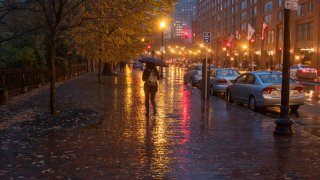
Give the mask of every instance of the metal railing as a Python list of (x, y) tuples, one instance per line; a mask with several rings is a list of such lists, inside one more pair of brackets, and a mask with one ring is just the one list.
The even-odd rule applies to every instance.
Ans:
[[(7, 103), (9, 97), (15, 96), (26, 92), (32, 89), (37, 88), (50, 82), (51, 75), (49, 69), (10, 69), (8, 70), (0, 71), (0, 104)], [(66, 69), (57, 68), (57, 80), (60, 81), (66, 80), (75, 77), (79, 76), (87, 72), (87, 64), (81, 64), (79, 65), (74, 65), (70, 66)]]

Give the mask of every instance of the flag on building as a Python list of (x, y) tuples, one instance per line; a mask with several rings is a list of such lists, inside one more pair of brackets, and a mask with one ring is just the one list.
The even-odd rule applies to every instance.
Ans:
[(247, 38), (248, 36), (248, 40), (250, 40), (255, 31), (252, 26), (248, 23), (248, 34)]
[(232, 35), (231, 33), (227, 39), (227, 42), (230, 43), (231, 43), (234, 37), (233, 33)]
[(239, 29), (237, 29), (235, 34), (235, 38), (239, 40), (241, 39), (241, 35)]
[(264, 22), (263, 22), (262, 26), (261, 39), (263, 40), (266, 32), (269, 30), (269, 26)]

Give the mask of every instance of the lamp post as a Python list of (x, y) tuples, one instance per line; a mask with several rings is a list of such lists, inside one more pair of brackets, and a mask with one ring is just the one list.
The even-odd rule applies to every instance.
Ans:
[(290, 106), (289, 105), (290, 83), (290, 30), (290, 16), (291, 10), (285, 8), (284, 11), (284, 36), (283, 43), (284, 41), (283, 48), (283, 61), (282, 80), (281, 101), (280, 112), (280, 116), (275, 120), (276, 126), (275, 131), (274, 129), (274, 134), (279, 135), (292, 135), (293, 131), (291, 126), (293, 123), (289, 115), (289, 110)]
[[(166, 25), (167, 24), (163, 21), (162, 20), (160, 24), (161, 34), (161, 49), (160, 47), (161, 55), (161, 59), (163, 62), (164, 58), (164, 56), (163, 58), (165, 49), (164, 46), (164, 32)], [(161, 65), (160, 70), (160, 77), (163, 78), (163, 68)]]
[(254, 61), (252, 56), (252, 52), (254, 47), (255, 39), (253, 38), (252, 37), (249, 41), (249, 50), (250, 64), (250, 71), (254, 71)]
[(223, 51), (226, 53), (225, 58), (224, 67), (227, 68), (227, 64), (228, 64), (227, 60), (228, 56), (227, 58), (228, 53), (227, 55), (227, 50), (224, 46)]
[(243, 52), (242, 59), (243, 57), (242, 62), (242, 68), (246, 68), (246, 64), (247, 66), (246, 62), (247, 64), (246, 55), (247, 45), (242, 45)]

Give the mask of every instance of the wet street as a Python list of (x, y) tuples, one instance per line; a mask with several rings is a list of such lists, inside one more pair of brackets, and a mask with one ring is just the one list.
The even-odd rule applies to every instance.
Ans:
[(101, 84), (97, 83), (97, 75), (89, 74), (60, 84), (58, 90), (58, 104), (59, 114), (56, 118), (48, 115), (49, 95), (47, 89), (37, 92), (14, 101), (7, 106), (2, 108), (0, 124), (0, 179), (301, 179), (305, 178), (314, 179), (320, 179), (320, 132), (319, 91), (318, 86), (309, 85), (307, 93), (306, 104), (296, 113), (291, 114), (295, 122), (293, 126), (295, 132), (292, 137), (281, 137), (273, 136), (273, 131), (275, 127), (274, 119), (277, 115), (277, 108), (271, 108), (264, 112), (254, 112), (245, 107), (226, 103), (222, 98), (210, 96), (209, 102), (202, 102), (199, 89), (184, 84), (182, 79), (184, 70), (180, 68), (172, 67), (165, 70), (164, 79), (159, 82), (159, 91), (157, 95), (157, 115), (145, 117), (142, 71), (127, 69), (116, 76), (104, 76)]

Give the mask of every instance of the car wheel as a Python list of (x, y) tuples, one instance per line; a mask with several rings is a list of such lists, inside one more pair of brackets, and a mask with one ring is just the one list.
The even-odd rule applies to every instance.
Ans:
[(234, 103), (233, 102), (232, 96), (229, 90), (227, 90), (226, 93), (226, 101), (230, 103)]
[(291, 107), (290, 105), (290, 109), (293, 111), (297, 111), (299, 109), (300, 105), (292, 105)]
[(257, 110), (255, 98), (252, 96), (251, 96), (249, 100), (249, 107), (251, 110), (256, 111)]

